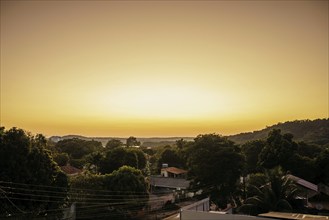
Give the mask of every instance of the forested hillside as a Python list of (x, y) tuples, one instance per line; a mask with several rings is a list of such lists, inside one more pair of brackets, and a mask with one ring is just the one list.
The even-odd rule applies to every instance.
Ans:
[[(290, 121), (269, 126), (261, 130), (237, 134), (228, 136), (228, 138), (238, 144), (242, 144), (248, 141), (261, 139), (265, 139), (270, 131), (274, 129), (280, 129), (284, 133), (291, 133), (294, 137), (294, 141), (299, 142), (303, 141), (303, 142), (315, 144), (325, 146), (329, 145), (329, 119), (304, 120), (300, 120)], [(144, 147), (152, 147), (170, 145), (174, 144), (178, 140), (183, 139), (187, 141), (193, 141), (194, 137), (165, 137), (161, 138), (156, 137), (152, 138), (138, 138), (138, 139)], [(104, 147), (108, 141), (112, 139), (116, 139), (125, 142), (126, 138), (102, 137), (86, 137), (75, 135), (68, 135), (63, 137), (57, 136), (50, 137), (50, 140), (63, 140), (67, 139), (78, 138), (84, 140), (93, 140), (101, 142)]]
[(308, 143), (312, 143), (320, 145), (329, 145), (329, 119), (304, 120), (300, 120), (290, 121), (266, 127), (266, 128), (261, 130), (229, 136), (228, 138), (236, 143), (241, 144), (251, 140), (264, 139), (267, 137), (269, 132), (274, 129), (280, 129), (284, 133), (291, 133), (294, 137), (294, 141), (300, 142), (301, 141)]

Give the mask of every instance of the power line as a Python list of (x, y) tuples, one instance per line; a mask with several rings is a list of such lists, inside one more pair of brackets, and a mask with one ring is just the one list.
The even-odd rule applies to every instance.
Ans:
[[(72, 200), (79, 200), (79, 199), (91, 201), (119, 201), (123, 200), (127, 201), (131, 200), (133, 201), (137, 200), (141, 201), (145, 200), (146, 201), (153, 201), (162, 200), (158, 198), (153, 198), (148, 194), (144, 196), (131, 194), (121, 195), (108, 195), (105, 197), (102, 195), (86, 194), (80, 193), (76, 193), (72, 196), (69, 192), (67, 195), (61, 196), (52, 195), (48, 195), (37, 193), (33, 190), (17, 188), (9, 188), (11, 191), (3, 191), (9, 195), (20, 195), (33, 197), (54, 198), (65, 200), (65, 199)], [(32, 192), (30, 193), (25, 193), (19, 192), (20, 190), (25, 191)], [(18, 193), (17, 191), (13, 191), (14, 190), (18, 190)]]
[(5, 198), (19, 211), (22, 213), (24, 213), (24, 211), (22, 210), (13, 203), (10, 199), (10, 198), (7, 197), (6, 192), (1, 189), (0, 188), (0, 193), (1, 191), (4, 197)]
[[(124, 209), (128, 209), (132, 211), (138, 211), (142, 209), (138, 206), (135, 205), (139, 202), (145, 205), (148, 203), (165, 202), (161, 196), (168, 195), (168, 193), (161, 193), (152, 197), (146, 192), (126, 191), (102, 190), (83, 188), (70, 188), (40, 185), (31, 184), (0, 181), (0, 188), (2, 191), (3, 196), (1, 198), (7, 199), (17, 210), (16, 212), (12, 210), (10, 212), (14, 215), (23, 216), (27, 214), (33, 214), (33, 212), (27, 212), (18, 208), (13, 201), (22, 201), (38, 202), (66, 204), (69, 202), (75, 202), (80, 214), (86, 213), (87, 214), (93, 212), (106, 212), (104, 213), (99, 213), (92, 215), (84, 215), (85, 218), (114, 216), (117, 213), (111, 213), (110, 209), (114, 207)], [(43, 210), (49, 216), (53, 214), (55, 216), (57, 212), (62, 212), (69, 208), (61, 208), (57, 209)], [(204, 191), (213, 187), (211, 185), (207, 185), (186, 190), (186, 191), (203, 189)], [(56, 201), (56, 199), (63, 200), (65, 201)], [(44, 193), (50, 194), (48, 196)]]
[(109, 192), (107, 193), (116, 192), (131, 192), (139, 194), (144, 194), (144, 192), (139, 192), (141, 193), (134, 191), (119, 191), (103, 190), (92, 189), (84, 188), (74, 188), (58, 187), (54, 186), (40, 185), (30, 184), (22, 183), (8, 182), (4, 181), (0, 181), (0, 183), (10, 184), (17, 185), (32, 186), (37, 187), (41, 187), (57, 189), (63, 189), (68, 190), (66, 189), (77, 190), (92, 191), (103, 192), (104, 193)]

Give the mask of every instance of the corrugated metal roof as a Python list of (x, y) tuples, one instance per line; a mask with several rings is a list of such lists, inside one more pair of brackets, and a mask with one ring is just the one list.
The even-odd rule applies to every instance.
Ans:
[(167, 168), (163, 168), (160, 170), (164, 171), (162, 170), (169, 172), (169, 173), (178, 174), (183, 174), (188, 172), (185, 170), (174, 167), (169, 167)]
[(304, 187), (312, 190), (318, 192), (318, 186), (301, 178), (298, 177), (290, 174), (288, 174), (287, 177), (292, 180), (296, 182), (295, 183), (300, 185)]
[(259, 214), (258, 216), (264, 217), (268, 217), (280, 219), (292, 219), (309, 220), (329, 220), (329, 216), (312, 215), (306, 214), (296, 213), (292, 213), (274, 212), (269, 212), (267, 213)]
[(183, 179), (177, 178), (161, 177), (151, 176), (150, 179), (150, 184), (154, 186), (160, 187), (173, 188), (177, 189), (178, 188), (185, 189), (189, 187), (190, 181)]

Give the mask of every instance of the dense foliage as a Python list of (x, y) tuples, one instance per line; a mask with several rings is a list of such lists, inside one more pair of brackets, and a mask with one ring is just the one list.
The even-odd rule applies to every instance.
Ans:
[(113, 149), (106, 152), (105, 156), (101, 159), (100, 163), (99, 172), (103, 174), (110, 173), (116, 170), (125, 165), (133, 167), (141, 170), (145, 168), (146, 164), (146, 158), (144, 154), (141, 150), (134, 148), (130, 148), (118, 147)]
[(221, 207), (225, 207), (229, 200), (232, 200), (232, 193), (235, 189), (237, 185), (237, 182), (242, 172), (243, 166), (243, 158), (238, 147), (231, 141), (230, 141), (224, 137), (214, 134), (209, 134), (205, 135), (200, 135), (196, 137), (194, 143), (191, 147), (188, 162), (191, 174), (195, 180), (195, 184), (203, 187), (210, 193), (212, 201)]
[(263, 172), (264, 169), (271, 169), (277, 166), (281, 166), (284, 171), (288, 171), (292, 174), (317, 184), (321, 182), (328, 184), (327, 174), (328, 169), (327, 164), (327, 148), (312, 144), (307, 144), (303, 142), (298, 143), (293, 140), (293, 135), (286, 133), (287, 134), (282, 134), (281, 130), (272, 130), (268, 135), (267, 140), (261, 140), (251, 141), (241, 146), (242, 150), (246, 159), (245, 170), (245, 175), (250, 173)]
[(250, 183), (248, 185), (249, 190), (252, 195), (245, 200), (243, 205), (238, 210), (247, 214), (256, 215), (261, 213), (265, 213), (271, 211), (292, 211), (291, 200), (292, 202), (297, 191), (297, 186), (288, 178), (282, 172), (279, 167), (277, 167), (271, 170), (270, 170), (263, 175), (258, 177), (258, 181), (254, 181), (254, 184)]
[[(71, 181), (71, 191), (70, 202), (75, 202), (77, 205), (77, 218), (82, 217), (85, 219), (134, 219), (137, 215), (139, 211), (143, 210), (148, 200), (147, 184), (144, 177), (140, 171), (134, 168), (126, 166), (124, 166), (109, 174), (103, 175), (85, 174), (74, 177)], [(94, 207), (86, 210), (85, 207)]]
[[(92, 140), (84, 140), (77, 138), (65, 139), (58, 142), (49, 142), (41, 135), (34, 136), (20, 129), (14, 128), (7, 131), (3, 128), (0, 129), (0, 189), (1, 196), (0, 213), (5, 216), (13, 213), (17, 215), (26, 217), (47, 215), (55, 217), (62, 214), (62, 208), (75, 202), (79, 214), (91, 217), (118, 219), (131, 218), (143, 210), (148, 199), (147, 185), (146, 180), (151, 171), (153, 175), (158, 175), (163, 164), (188, 170), (188, 177), (191, 181), (190, 191), (197, 192), (202, 192), (201, 197), (210, 196), (212, 202), (222, 209), (230, 203), (237, 207), (242, 206), (238, 210), (244, 213), (253, 214), (270, 211), (294, 211), (293, 199), (295, 190), (295, 186), (285, 177), (287, 173), (294, 175), (316, 184), (329, 184), (329, 145), (325, 136), (328, 130), (328, 119), (313, 121), (301, 121), (289, 122), (266, 128), (266, 136), (262, 133), (256, 132), (233, 137), (226, 137), (216, 134), (207, 134), (199, 135), (193, 140), (177, 139), (170, 144), (151, 148), (145, 147), (137, 148), (142, 143), (132, 136), (128, 138), (125, 145), (121, 139), (112, 139), (104, 143)], [(58, 165), (62, 166), (68, 163), (84, 170), (83, 174), (71, 178), (71, 189), (67, 192), (68, 182), (68, 177), (60, 171)], [(48, 209), (59, 210), (59, 212), (48, 213)], [(237, 145), (242, 139), (244, 144)], [(231, 141), (238, 137), (238, 142)], [(290, 129), (293, 134), (285, 132)], [(277, 126), (285, 128), (280, 130)]]
[(60, 152), (64, 152), (68, 154), (70, 158), (75, 159), (80, 159), (89, 154), (95, 151), (100, 150), (102, 149), (102, 145), (101, 142), (95, 141), (94, 140), (88, 141), (76, 138), (72, 138), (74, 139), (67, 139), (57, 142), (56, 147)]
[(123, 142), (119, 141), (121, 140), (115, 139), (110, 139), (107, 143), (105, 147), (105, 148), (109, 150), (119, 147), (123, 146)]
[[(1, 127), (0, 132), (0, 191), (1, 195), (0, 204), (0, 217), (9, 216), (15, 216), (23, 218), (31, 218), (37, 216), (49, 215), (48, 210), (56, 209), (64, 207), (65, 203), (68, 184), (68, 180), (65, 174), (61, 172), (58, 166), (53, 160), (49, 152), (45, 148), (47, 144), (46, 139), (41, 135), (33, 136), (21, 129), (13, 128), (8, 131)], [(54, 215), (61, 215), (61, 212)]]

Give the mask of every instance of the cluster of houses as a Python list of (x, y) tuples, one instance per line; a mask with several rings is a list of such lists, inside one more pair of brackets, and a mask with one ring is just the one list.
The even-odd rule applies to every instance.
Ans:
[(160, 175), (156, 175), (150, 176), (149, 180), (150, 186), (150, 191), (149, 210), (156, 210), (161, 208), (165, 205), (169, 203), (174, 203), (177, 199), (192, 195), (184, 195), (189, 193), (187, 190), (190, 185), (190, 181), (186, 179), (187, 177), (187, 171), (185, 170), (174, 167), (168, 167), (168, 164), (163, 164)]
[[(192, 220), (196, 219), (200, 220), (205, 219), (226, 219), (239, 219), (243, 220), (246, 219), (251, 220), (254, 218), (259, 220), (268, 219), (313, 219), (320, 220), (324, 219), (329, 220), (329, 187), (323, 184), (316, 185), (303, 179), (292, 175), (288, 175), (288, 178), (294, 181), (296, 185), (300, 188), (299, 193), (295, 198), (301, 201), (302, 206), (315, 213), (318, 215), (309, 215), (294, 213), (287, 213), (271, 212), (262, 214), (257, 217), (245, 216), (236, 215), (232, 214), (232, 207), (228, 205), (228, 209), (220, 212), (210, 211), (209, 198), (203, 199), (180, 209), (179, 213), (166, 219), (169, 220), (173, 220), (177, 219), (182, 220)], [(201, 191), (197, 192), (192, 192), (189, 190), (190, 182), (187, 178), (187, 171), (176, 167), (169, 167), (168, 164), (163, 164), (159, 175), (154, 175), (149, 177), (150, 190), (149, 209), (151, 211), (162, 209), (165, 205), (174, 203), (182, 199), (191, 198), (198, 194), (202, 193)], [(60, 167), (68, 176), (76, 175), (82, 172), (81, 170), (69, 165)]]
[[(208, 198), (201, 200), (187, 206), (181, 208), (178, 214), (169, 217), (165, 220), (173, 220), (177, 219), (182, 220), (201, 220), (206, 219), (219, 220), (242, 219), (251, 220), (256, 219), (260, 220), (277, 219), (304, 219), (329, 220), (329, 187), (323, 184), (316, 185), (303, 179), (289, 174), (287, 177), (295, 182), (295, 184), (300, 188), (299, 193), (295, 198), (300, 200), (303, 207), (305, 207), (312, 212), (316, 213), (317, 215), (290, 213), (272, 212), (261, 214), (257, 217), (232, 214), (232, 206), (228, 205), (227, 209), (219, 211), (210, 211), (211, 207)], [(166, 164), (163, 164), (160, 175), (152, 176), (150, 177), (151, 195), (150, 205), (151, 209), (157, 209), (166, 203), (176, 201), (180, 198), (185, 198), (192, 197), (197, 193), (193, 192), (189, 192), (190, 181), (186, 179), (187, 175), (187, 171), (176, 167), (170, 167)]]
[[(204, 199), (187, 206), (181, 207), (178, 213), (167, 218), (164, 220), (238, 220), (258, 220), (281, 219), (316, 220), (329, 220), (329, 187), (323, 184), (316, 185), (298, 177), (291, 175), (286, 176), (295, 182), (295, 183), (299, 188), (299, 194), (296, 195), (296, 199), (301, 199), (303, 206), (310, 210), (314, 210), (317, 215), (296, 213), (272, 212), (264, 213), (257, 216), (252, 216), (232, 214), (232, 207), (228, 205), (228, 209), (220, 211), (211, 211), (209, 200), (209, 198)], [(170, 178), (174, 179), (181, 178), (186, 174), (183, 170), (171, 167), (161, 169), (161, 177), (155, 177), (158, 178)], [(185, 185), (181, 185), (175, 189), (179, 191), (181, 187), (186, 190)], [(171, 189), (174, 189), (174, 185), (170, 185)], [(169, 185), (165, 185), (164, 187), (169, 187)]]

